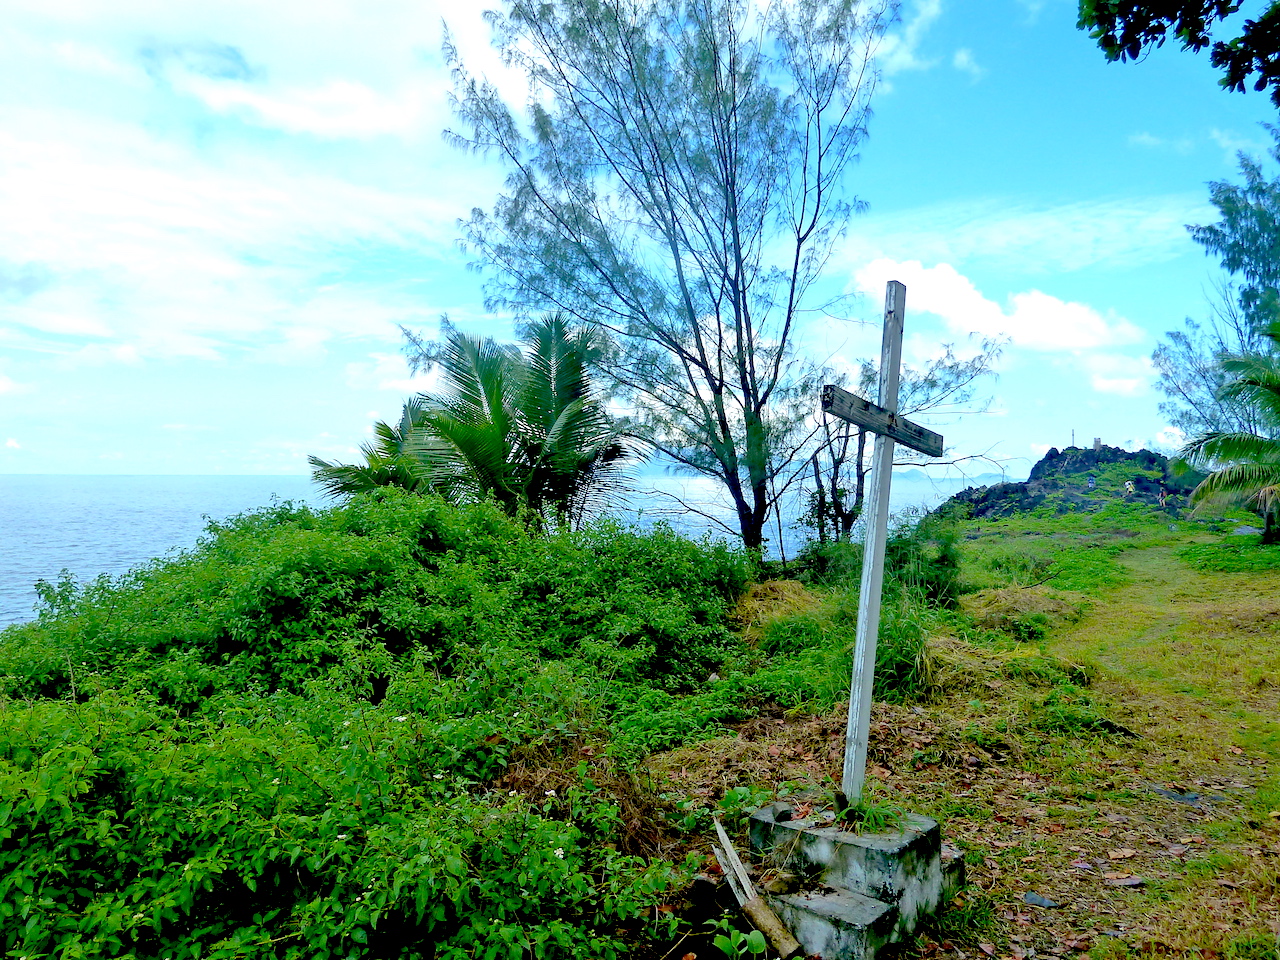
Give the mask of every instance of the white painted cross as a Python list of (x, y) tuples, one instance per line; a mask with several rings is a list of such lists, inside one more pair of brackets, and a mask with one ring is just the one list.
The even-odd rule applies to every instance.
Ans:
[(934, 458), (943, 455), (943, 437), (897, 416), (901, 353), (906, 287), (899, 282), (890, 280), (887, 284), (879, 384), (878, 406), (832, 385), (823, 386), (822, 410), (872, 431), (875, 437), (868, 504), (863, 513), (866, 523), (856, 645), (851, 685), (842, 782), (842, 791), (848, 804), (860, 801), (865, 778), (872, 691), (880, 615), (890, 484), (895, 440)]

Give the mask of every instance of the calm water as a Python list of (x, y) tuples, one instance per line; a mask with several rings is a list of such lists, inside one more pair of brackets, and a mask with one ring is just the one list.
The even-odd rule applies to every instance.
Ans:
[[(274, 498), (324, 506), (326, 501), (305, 476), (116, 476), (0, 475), (0, 626), (32, 619), (37, 598), (32, 585), (39, 579), (56, 581), (64, 568), (83, 583), (103, 573), (116, 576), (172, 550), (193, 547), (209, 519), (221, 519), (270, 504)], [(895, 472), (890, 506), (895, 511), (914, 506), (931, 507), (965, 485), (1000, 481), (999, 476), (935, 483), (918, 470)], [(644, 525), (665, 517), (662, 509), (622, 511), (624, 517)], [(676, 529), (697, 536), (709, 527), (690, 518), (666, 517)], [(677, 481), (665, 479), (651, 481), (696, 502), (706, 491), (677, 486)], [(801, 535), (788, 528), (782, 534), (783, 547), (794, 557)], [(767, 535), (776, 539), (777, 531), (771, 527)]]
[(321, 505), (323, 500), (306, 476), (114, 476), (0, 475), (0, 625), (32, 619), (36, 596), (32, 585), (39, 579), (55, 581), (64, 568), (83, 582), (104, 573), (115, 576), (173, 549), (193, 547), (209, 519), (220, 519), (270, 504), (274, 498)]

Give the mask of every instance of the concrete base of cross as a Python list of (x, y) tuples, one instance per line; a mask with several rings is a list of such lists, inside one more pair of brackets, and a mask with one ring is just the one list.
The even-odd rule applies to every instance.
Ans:
[(750, 819), (750, 841), (754, 851), (779, 870), (817, 879), (815, 888), (805, 892), (768, 897), (769, 903), (789, 927), (808, 955), (819, 955), (825, 960), (870, 960), (881, 947), (904, 939), (943, 907), (963, 883), (963, 861), (956, 851), (944, 850), (937, 821), (911, 814), (896, 829), (874, 834), (853, 833), (832, 825), (833, 816), (796, 819), (789, 804), (777, 803), (753, 813)]

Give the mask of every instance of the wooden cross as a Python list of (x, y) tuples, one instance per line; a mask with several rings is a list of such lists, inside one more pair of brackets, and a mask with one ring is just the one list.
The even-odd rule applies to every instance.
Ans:
[(932, 458), (943, 455), (943, 437), (897, 415), (906, 287), (898, 281), (887, 282), (879, 382), (879, 404), (873, 404), (838, 387), (826, 384), (822, 392), (822, 410), (873, 432), (875, 436), (868, 505), (863, 514), (867, 520), (853, 672), (851, 684), (842, 784), (846, 804), (855, 804), (861, 799), (865, 776), (872, 689), (880, 615), (884, 557), (887, 534), (889, 494), (895, 440)]

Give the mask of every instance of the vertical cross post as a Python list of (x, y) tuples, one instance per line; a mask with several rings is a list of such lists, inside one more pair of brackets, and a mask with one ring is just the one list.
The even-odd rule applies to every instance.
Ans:
[[(894, 439), (878, 431), (875, 436), (869, 497), (864, 514), (866, 526), (853, 672), (851, 684), (842, 781), (842, 790), (849, 803), (857, 803), (861, 799), (866, 773), (870, 712), (880, 615), (884, 557), (887, 534), (889, 497), (894, 448)], [(891, 416), (897, 412), (906, 287), (900, 282), (888, 281), (886, 292), (878, 403)]]

